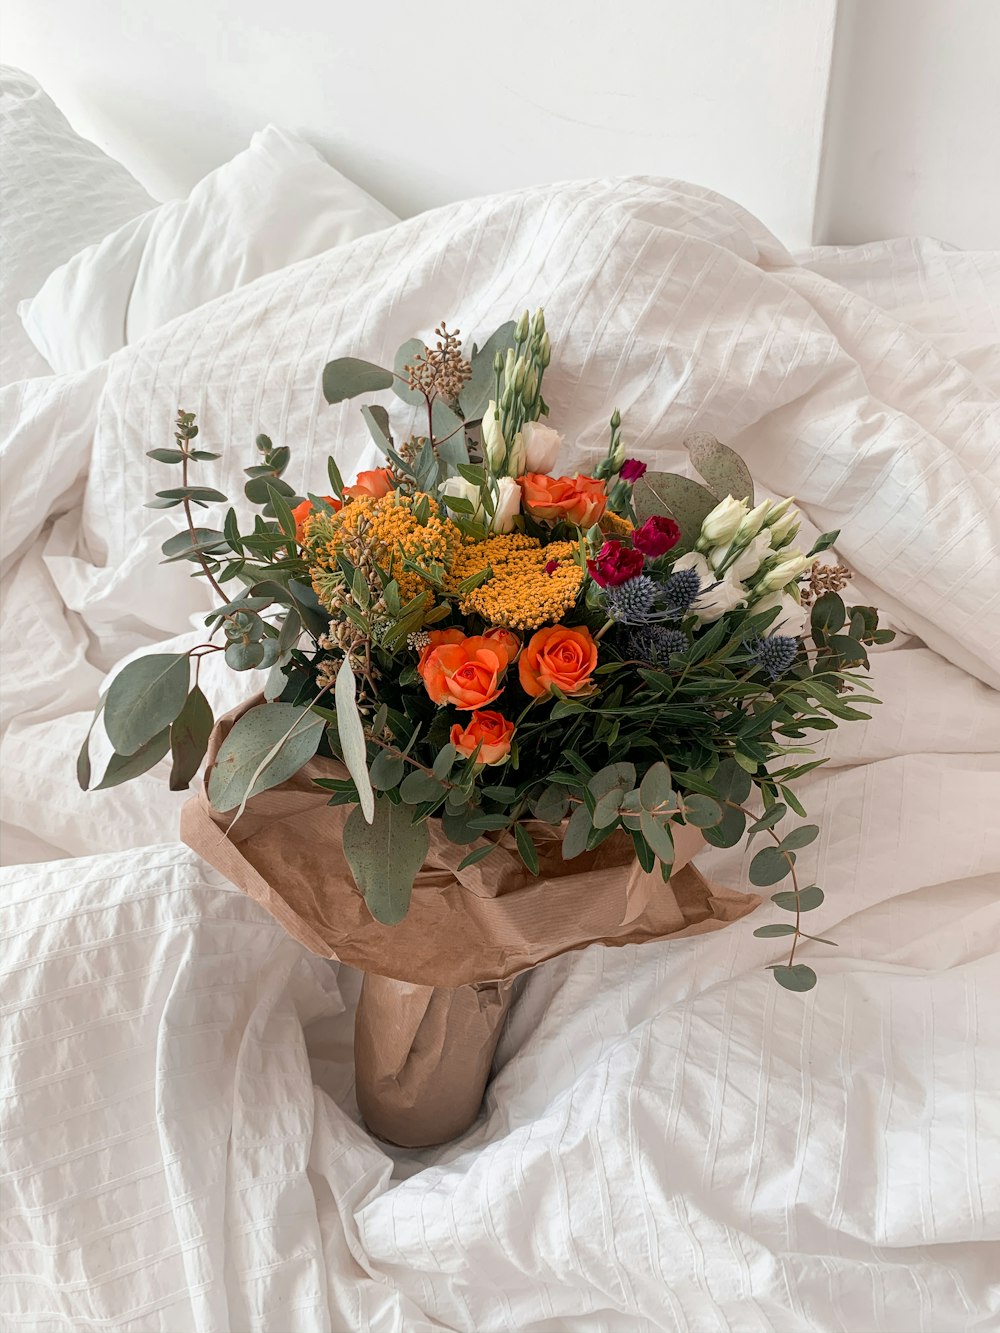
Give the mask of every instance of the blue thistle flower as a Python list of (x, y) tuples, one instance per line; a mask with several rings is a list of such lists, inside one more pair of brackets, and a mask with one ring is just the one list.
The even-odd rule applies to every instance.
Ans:
[(651, 577), (641, 574), (619, 585), (606, 588), (604, 596), (606, 608), (610, 618), (623, 623), (643, 623), (653, 605), (657, 591), (657, 585)]
[(782, 635), (769, 635), (758, 639), (752, 647), (753, 660), (768, 676), (771, 681), (775, 681), (792, 666), (800, 646), (798, 638)]
[(627, 650), (630, 657), (653, 664), (666, 663), (672, 654), (684, 651), (690, 646), (687, 636), (680, 630), (661, 626), (651, 625), (630, 632), (627, 643)]
[(678, 615), (688, 611), (702, 590), (699, 577), (696, 571), (692, 569), (677, 570), (667, 579), (662, 589), (667, 609)]

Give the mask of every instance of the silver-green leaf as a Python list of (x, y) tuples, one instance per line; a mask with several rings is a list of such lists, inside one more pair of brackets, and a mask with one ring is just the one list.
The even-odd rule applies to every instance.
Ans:
[(692, 549), (697, 540), (705, 517), (717, 504), (715, 496), (705, 487), (680, 475), (648, 471), (635, 485), (633, 491), (633, 503), (639, 523), (654, 515), (673, 517), (681, 531), (681, 540), (673, 549), (674, 556)]
[(356, 696), (356, 681), (349, 662), (345, 657), (338, 671), (334, 693), (337, 717), (337, 725), (344, 761), (358, 791), (360, 806), (365, 819), (371, 824), (374, 816), (375, 799), (368, 771), (367, 750), (363, 726), (357, 707)]
[(695, 468), (719, 501), (731, 495), (734, 499), (746, 499), (751, 507), (754, 502), (754, 489), (751, 475), (743, 459), (733, 450), (708, 433), (696, 433), (687, 437), (684, 442)]
[(303, 767), (316, 753), (325, 725), (324, 719), (308, 709), (285, 703), (267, 703), (256, 706), (240, 717), (221, 746), (209, 778), (208, 789), (209, 798), (216, 810), (225, 811), (241, 808), (248, 799), (289, 779)]
[(324, 367), (322, 378), (323, 393), (328, 403), (335, 404), (363, 393), (377, 391), (391, 387), (393, 382), (392, 373), (372, 363), (352, 357), (334, 359)]
[(429, 845), (429, 831), (426, 821), (413, 825), (411, 808), (383, 798), (374, 802), (373, 815), (367, 823), (360, 806), (352, 810), (344, 826), (343, 848), (357, 886), (363, 895), (370, 912), (377, 921), (387, 925), (396, 924), (404, 918), (408, 910), (413, 883), (426, 858)]
[(104, 714), (104, 727), (116, 753), (122, 756), (133, 754), (176, 719), (183, 707), (188, 694), (189, 674), (189, 660), (186, 654), (150, 654), (130, 662), (118, 673), (107, 691)]

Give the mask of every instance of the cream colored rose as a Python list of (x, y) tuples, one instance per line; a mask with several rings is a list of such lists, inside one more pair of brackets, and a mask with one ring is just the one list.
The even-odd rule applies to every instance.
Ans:
[(525, 465), (522, 471), (550, 474), (554, 471), (563, 442), (562, 434), (549, 426), (536, 421), (526, 423), (522, 429), (521, 436), (525, 452)]
[(510, 477), (500, 477), (497, 482), (497, 491), (494, 497), (496, 507), (495, 512), (489, 523), (490, 529), (496, 533), (508, 533), (513, 530), (515, 517), (521, 512), (521, 489), (516, 480)]

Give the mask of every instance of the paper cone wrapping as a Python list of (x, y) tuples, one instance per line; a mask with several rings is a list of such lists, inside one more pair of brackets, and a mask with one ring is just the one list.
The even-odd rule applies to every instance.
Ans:
[(368, 973), (364, 977), (356, 1018), (354, 1047), (357, 1103), (368, 1128), (379, 1137), (402, 1147), (417, 1148), (445, 1143), (463, 1133), (477, 1117), (490, 1075), (494, 1053), (513, 997), (514, 981), (508, 980), (449, 989), (418, 985)]
[[(341, 960), (364, 971), (421, 985), (455, 987), (510, 978), (558, 954), (597, 943), (621, 945), (716, 930), (750, 913), (760, 898), (711, 885), (688, 863), (704, 842), (697, 829), (677, 825), (675, 873), (666, 885), (657, 869), (645, 875), (635, 858), (631, 838), (618, 831), (595, 850), (567, 862), (562, 859), (560, 830), (532, 821), (526, 824), (539, 852), (540, 874), (532, 877), (519, 858), (512, 837), (503, 835), (494, 854), (461, 871), (457, 866), (474, 846), (455, 847), (432, 819), (428, 857), (415, 882), (408, 915), (396, 926), (375, 922), (355, 884), (341, 844), (349, 806), (328, 806), (328, 793), (312, 784), (315, 778), (345, 777), (344, 769), (331, 759), (315, 758), (286, 783), (252, 798), (233, 827), (233, 814), (214, 811), (204, 791), (183, 808), (180, 834), (186, 843), (274, 917), (288, 933), (317, 955)], [(259, 699), (219, 720), (208, 749), (209, 769), (232, 724)]]
[[(533, 821), (526, 824), (538, 851), (541, 873), (533, 877), (523, 865), (510, 835), (490, 835), (499, 844), (491, 856), (461, 871), (457, 866), (474, 846), (455, 847), (432, 819), (428, 856), (416, 880), (407, 917), (395, 926), (375, 922), (356, 886), (342, 848), (342, 832), (350, 807), (327, 805), (328, 795), (313, 779), (346, 776), (341, 764), (317, 757), (286, 782), (249, 800), (240, 818), (213, 810), (204, 788), (182, 811), (181, 836), (185, 842), (276, 919), (286, 932), (316, 954), (348, 963), (366, 972), (357, 1018), (355, 1056), (358, 1105), (371, 1131), (392, 1142), (413, 1147), (444, 1142), (466, 1129), (478, 1112), (501, 1027), (511, 1000), (511, 979), (547, 959), (597, 943), (617, 946), (716, 930), (752, 912), (760, 898), (710, 885), (689, 861), (704, 843), (698, 829), (675, 826), (675, 874), (664, 884), (658, 868), (646, 875), (636, 860), (630, 837), (618, 831), (592, 852), (564, 862), (559, 829)], [(261, 701), (259, 697), (217, 721), (208, 751), (209, 773), (222, 742), (240, 715)]]

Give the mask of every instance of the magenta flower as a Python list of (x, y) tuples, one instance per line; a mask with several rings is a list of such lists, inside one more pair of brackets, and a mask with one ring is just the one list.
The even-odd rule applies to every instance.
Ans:
[(642, 461), (635, 459), (626, 459), (623, 464), (620, 473), (621, 478), (625, 481), (633, 484), (643, 477), (647, 469), (647, 465)]

